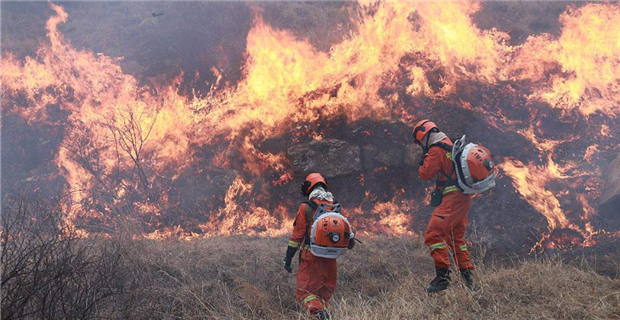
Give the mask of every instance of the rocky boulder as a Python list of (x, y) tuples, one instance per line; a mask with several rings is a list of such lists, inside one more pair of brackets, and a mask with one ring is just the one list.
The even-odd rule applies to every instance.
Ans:
[(313, 172), (320, 172), (327, 178), (345, 175), (362, 170), (360, 155), (360, 147), (341, 140), (333, 139), (326, 139), (318, 141), (312, 141), (308, 143), (302, 143), (296, 144), (288, 148), (287, 154), (293, 165), (295, 171), (306, 173)]
[(376, 167), (388, 166), (399, 166), (403, 164), (404, 160), (404, 154), (403, 147), (399, 145), (384, 145), (378, 146), (370, 144), (362, 147), (363, 161), (363, 166), (364, 170), (370, 170)]
[(607, 177), (604, 191), (599, 204), (599, 217), (597, 219), (603, 228), (613, 227), (617, 228), (620, 227), (620, 154), (618, 154), (614, 160), (610, 164), (605, 174)]
[(609, 167), (606, 173), (607, 179), (604, 192), (599, 203), (603, 205), (613, 202), (620, 201), (620, 154), (618, 154), (616, 158), (611, 162)]
[(417, 167), (422, 156), (422, 147), (421, 149), (418, 145), (412, 144), (410, 144), (406, 146), (405, 151), (405, 165), (413, 167), (413, 166)]

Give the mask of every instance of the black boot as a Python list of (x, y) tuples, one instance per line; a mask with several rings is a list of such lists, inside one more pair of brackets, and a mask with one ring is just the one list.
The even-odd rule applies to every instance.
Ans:
[(329, 320), (330, 318), (329, 314), (326, 309), (323, 309), (319, 310), (314, 314), (318, 320)]
[(427, 293), (436, 293), (447, 289), (450, 284), (450, 268), (445, 268), (436, 267), (436, 278), (432, 280), (428, 288), (426, 289)]
[(473, 277), (472, 270), (473, 269), (460, 269), (461, 278), (462, 278), (465, 285), (468, 289), (472, 289), (473, 291), (474, 285)]

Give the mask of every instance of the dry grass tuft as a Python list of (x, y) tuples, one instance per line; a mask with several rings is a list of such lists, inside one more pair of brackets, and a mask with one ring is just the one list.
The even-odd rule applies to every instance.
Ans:
[[(376, 238), (365, 242), (340, 261), (339, 284), (331, 306), (333, 319), (585, 319), (620, 319), (620, 281), (601, 276), (589, 270), (583, 270), (552, 260), (544, 260), (516, 262), (514, 267), (487, 266), (479, 265), (477, 272), (477, 290), (472, 292), (464, 288), (458, 280), (446, 293), (428, 296), (423, 290), (434, 275), (432, 263), (421, 240), (413, 238)], [(139, 286), (131, 294), (136, 306), (133, 310), (114, 316), (135, 319), (303, 319), (307, 317), (300, 309), (294, 298), (294, 275), (286, 274), (281, 265), (286, 243), (284, 238), (229, 237), (183, 242), (168, 241), (164, 242), (147, 241), (131, 243), (133, 252), (127, 262), (134, 275), (133, 279)]]

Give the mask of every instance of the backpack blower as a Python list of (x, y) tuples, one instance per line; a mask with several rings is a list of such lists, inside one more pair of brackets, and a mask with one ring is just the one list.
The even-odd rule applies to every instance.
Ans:
[(462, 190), (464, 194), (472, 194), (485, 192), (495, 186), (496, 168), (494, 161), (489, 150), (483, 146), (472, 143), (465, 144), (465, 134), (462, 137), (454, 142), (451, 153), (453, 162), (457, 173), (457, 186)]

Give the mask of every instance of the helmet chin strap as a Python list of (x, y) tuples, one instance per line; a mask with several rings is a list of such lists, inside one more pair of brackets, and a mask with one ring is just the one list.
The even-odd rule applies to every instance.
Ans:
[(421, 141), (416, 141), (417, 144), (423, 149), (424, 153), (428, 153), (429, 148), (428, 144), (430, 139), (429, 140), (431, 132), (430, 132), (421, 139), (426, 141), (424, 145), (423, 144)]
[(423, 139), (424, 141), (425, 139), (425, 146), (422, 146), (421, 142), (419, 145), (424, 149), (422, 150), (426, 153), (430, 152), (429, 151), (429, 145), (431, 138), (431, 134), (440, 132), (440, 131), (436, 129), (433, 129), (425, 135)]
[(428, 151), (428, 146), (425, 146), (421, 143), (423, 142), (415, 141), (415, 143), (423, 149), (424, 153), (427, 153)]

